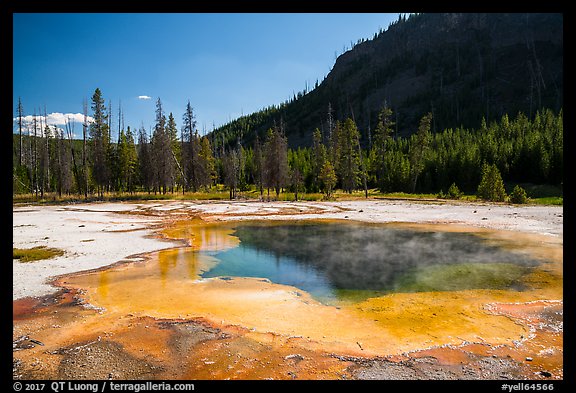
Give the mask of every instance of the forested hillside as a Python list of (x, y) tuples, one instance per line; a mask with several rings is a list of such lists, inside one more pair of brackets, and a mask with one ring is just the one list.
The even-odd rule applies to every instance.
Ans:
[(394, 137), (394, 112), (386, 107), (379, 113), (371, 146), (363, 148), (360, 143), (360, 133), (354, 119), (335, 120), (328, 142), (324, 142), (318, 127), (311, 137), (311, 147), (289, 148), (282, 122), (269, 130), (262, 140), (257, 136), (253, 145), (214, 148), (209, 136), (199, 137), (192, 105), (187, 103), (180, 130), (171, 112), (166, 118), (160, 98), (156, 105), (156, 122), (151, 135), (145, 130), (120, 129), (117, 142), (111, 139), (110, 109), (106, 109), (101, 91), (97, 88), (92, 97), (92, 122), (83, 124), (83, 140), (72, 140), (71, 126), (67, 125), (65, 130), (35, 122), (21, 135), (15, 133), (13, 147), (13, 193), (33, 193), (41, 197), (46, 193), (95, 195), (101, 197), (106, 192), (130, 192), (140, 191), (159, 193), (207, 190), (218, 184), (224, 184), (234, 199), (239, 191), (257, 190), (261, 197), (287, 190), (296, 193), (323, 192), (328, 198), (336, 187), (349, 192), (360, 189), (376, 188), (383, 192), (443, 192), (452, 188), (475, 194), (488, 164), (507, 183), (522, 183), (563, 185), (563, 113), (547, 109), (536, 112), (532, 119), (521, 113), (512, 118), (505, 114), (499, 120), (488, 123), (483, 119), (479, 128), (451, 128), (432, 133), (433, 114), (429, 112), (421, 118), (416, 132), (409, 137)]
[(239, 137), (244, 144), (252, 144), (256, 135), (262, 139), (269, 128), (282, 119), (290, 147), (310, 146), (314, 129), (319, 127), (326, 142), (331, 120), (354, 119), (360, 131), (362, 146), (369, 146), (379, 111), (386, 105), (394, 111), (395, 136), (408, 136), (416, 131), (420, 118), (427, 112), (433, 113), (432, 132), (458, 127), (478, 128), (483, 117), (488, 122), (499, 119), (505, 114), (515, 116), (520, 112), (531, 118), (539, 108), (549, 108), (557, 112), (563, 104), (563, 14), (484, 14), (480, 13), (450, 14), (421, 14), (401, 17), (386, 30), (375, 33), (372, 39), (358, 41), (352, 48), (338, 57), (331, 71), (324, 80), (308, 91), (299, 92), (290, 100), (279, 105), (272, 105), (254, 114), (243, 116), (217, 129), (213, 139), (217, 145), (236, 143)]
[[(348, 191), (375, 189), (381, 192), (418, 192), (457, 195), (463, 191), (486, 199), (505, 200), (504, 186), (519, 184), (548, 184), (560, 189), (563, 182), (563, 71), (562, 14), (425, 14), (403, 17), (367, 41), (361, 41), (338, 58), (330, 74), (312, 90), (297, 94), (292, 101), (239, 118), (205, 136), (199, 136), (192, 103), (181, 103), (185, 113), (180, 120), (165, 112), (160, 98), (156, 101), (155, 122), (151, 129), (125, 127), (122, 121), (112, 125), (113, 107), (106, 107), (104, 93), (97, 87), (91, 95), (90, 112), (85, 104), (81, 140), (73, 140), (73, 122), (61, 128), (47, 126), (40, 117), (23, 124), (23, 103), (18, 101), (13, 149), (13, 194), (28, 193), (41, 197), (47, 192), (101, 197), (108, 192), (141, 192), (156, 193), (205, 191), (223, 184), (233, 199), (248, 189), (262, 197), (278, 197), (284, 189), (297, 195), (322, 192), (328, 199), (336, 188)], [(117, 138), (111, 137), (117, 126)]]

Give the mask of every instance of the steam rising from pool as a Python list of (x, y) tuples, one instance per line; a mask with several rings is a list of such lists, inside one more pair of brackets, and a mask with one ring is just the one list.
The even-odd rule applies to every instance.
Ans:
[(379, 226), (353, 223), (341, 224), (307, 223), (269, 224), (239, 223), (234, 234), (240, 239), (240, 246), (212, 255), (221, 262), (201, 276), (206, 277), (230, 276), (267, 278), (276, 283), (294, 286), (310, 293), (320, 300), (329, 302), (334, 298), (361, 299), (393, 292), (443, 291), (471, 289), (504, 289), (523, 290), (522, 277), (539, 263), (535, 260), (521, 254), (511, 252), (488, 243), (477, 235), (466, 233), (421, 231), (390, 226)]

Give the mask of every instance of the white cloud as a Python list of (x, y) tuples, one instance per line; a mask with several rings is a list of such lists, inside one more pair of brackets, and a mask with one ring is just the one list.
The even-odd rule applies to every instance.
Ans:
[[(47, 123), (53, 130), (55, 126), (59, 132), (64, 131), (64, 126), (67, 121), (81, 125), (84, 121), (84, 115), (81, 113), (65, 113), (53, 112), (45, 116), (43, 115), (36, 115), (37, 127), (38, 127), (37, 132), (42, 133), (45, 131), (39, 127), (44, 127)], [(22, 117), (23, 129), (24, 133), (32, 135), (33, 131), (33, 127), (34, 115), (27, 115)], [(74, 138), (78, 138), (81, 136), (82, 130), (81, 126), (79, 127), (73, 127)], [(18, 117), (13, 117), (13, 132), (18, 132)], [(94, 120), (91, 116), (87, 116), (87, 122), (91, 124)]]
[(137, 99), (144, 100), (150, 100), (152, 97), (145, 95), (141, 95), (137, 97), (139, 98)]
[[(67, 121), (78, 123), (84, 123), (84, 115), (81, 113), (66, 113), (52, 112), (54, 113), (47, 114), (46, 117), (42, 115), (36, 115), (36, 121), (39, 123), (51, 125), (65, 125)], [(23, 123), (27, 125), (32, 125), (34, 120), (34, 115), (27, 115), (22, 117)], [(18, 117), (13, 117), (13, 124), (16, 125), (18, 124)], [(91, 116), (87, 116), (88, 123), (95, 121)]]
[[(52, 125), (62, 125), (66, 124), (66, 121), (80, 123), (84, 123), (84, 115), (81, 113), (65, 113), (67, 114), (62, 113), (54, 112), (47, 115), (46, 120), (47, 120), (47, 124)], [(91, 116), (87, 116), (87, 122), (90, 123), (94, 121), (94, 120)]]

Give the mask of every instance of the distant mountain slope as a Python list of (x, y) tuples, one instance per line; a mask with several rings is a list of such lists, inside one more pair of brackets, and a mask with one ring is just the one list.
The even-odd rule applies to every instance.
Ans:
[(282, 120), (290, 147), (311, 145), (313, 128), (319, 127), (326, 134), (329, 102), (336, 120), (354, 117), (361, 131), (363, 144), (367, 144), (369, 128), (373, 129), (377, 121), (377, 115), (384, 102), (393, 109), (397, 123), (397, 136), (406, 136), (415, 131), (420, 118), (430, 110), (434, 115), (433, 128), (437, 131), (456, 126), (477, 127), (484, 116), (488, 121), (500, 118), (504, 113), (515, 115), (519, 110), (529, 116), (542, 106), (557, 111), (563, 104), (563, 14), (452, 14), (420, 14), (400, 19), (370, 40), (361, 42), (337, 58), (332, 70), (322, 82), (311, 91), (300, 93), (290, 101), (237, 119), (215, 130), (213, 135), (216, 145), (235, 143), (240, 137), (244, 144), (251, 144), (257, 134), (262, 139), (267, 130)]

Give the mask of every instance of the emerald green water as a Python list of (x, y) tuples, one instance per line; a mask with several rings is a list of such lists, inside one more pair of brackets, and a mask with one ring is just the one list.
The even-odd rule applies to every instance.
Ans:
[(395, 227), (391, 225), (369, 225), (358, 223), (238, 223), (233, 234), (240, 239), (240, 246), (212, 254), (219, 262), (211, 269), (203, 273), (202, 277), (255, 277), (266, 278), (276, 283), (289, 285), (302, 289), (321, 301), (329, 303), (333, 300), (358, 300), (393, 292), (448, 291), (471, 289), (502, 289), (523, 290), (522, 277), (539, 263), (535, 260), (488, 243), (482, 238), (471, 233), (423, 231)]

